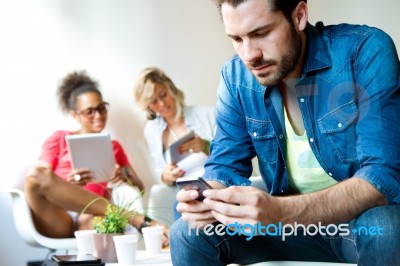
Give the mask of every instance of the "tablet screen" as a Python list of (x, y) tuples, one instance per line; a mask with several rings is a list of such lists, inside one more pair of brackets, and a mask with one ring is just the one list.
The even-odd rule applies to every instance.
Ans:
[(179, 139), (177, 140), (169, 146), (170, 153), (171, 159), (171, 163), (175, 164), (177, 163), (191, 154), (191, 153), (188, 152), (180, 153), (179, 150), (178, 151), (180, 145), (194, 138), (194, 131), (191, 131)]
[(94, 173), (94, 178), (98, 181), (108, 181), (108, 180), (115, 168), (115, 159), (111, 140), (108, 133), (93, 133), (89, 134), (66, 135), (66, 139), (71, 159), (72, 166), (74, 169), (83, 168), (88, 168)]

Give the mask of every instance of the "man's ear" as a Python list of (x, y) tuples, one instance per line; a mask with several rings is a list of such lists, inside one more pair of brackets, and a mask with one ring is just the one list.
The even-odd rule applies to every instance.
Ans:
[(296, 26), (299, 31), (303, 31), (306, 27), (308, 20), (308, 8), (307, 4), (303, 1), (300, 1), (293, 12), (293, 17), (292, 17), (294, 25)]

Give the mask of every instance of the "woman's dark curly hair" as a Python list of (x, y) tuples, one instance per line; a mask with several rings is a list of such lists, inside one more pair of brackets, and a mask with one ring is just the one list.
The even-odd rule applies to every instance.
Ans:
[(97, 93), (102, 99), (102, 95), (98, 87), (98, 83), (89, 77), (85, 71), (76, 71), (67, 75), (62, 81), (60, 85), (57, 90), (57, 95), (61, 109), (63, 112), (67, 113), (72, 110), (76, 110), (77, 97), (83, 93), (92, 92)]

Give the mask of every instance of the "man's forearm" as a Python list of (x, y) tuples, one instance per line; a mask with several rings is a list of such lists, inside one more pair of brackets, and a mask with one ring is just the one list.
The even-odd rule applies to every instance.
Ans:
[(283, 212), (282, 223), (288, 223), (315, 224), (319, 222), (323, 224), (327, 224), (343, 222), (351, 220), (355, 218), (365, 211), (376, 206), (385, 205), (386, 201), (384, 195), (366, 181), (358, 178), (351, 178), (347, 180), (327, 189), (313, 193), (295, 196), (290, 196), (282, 199)]

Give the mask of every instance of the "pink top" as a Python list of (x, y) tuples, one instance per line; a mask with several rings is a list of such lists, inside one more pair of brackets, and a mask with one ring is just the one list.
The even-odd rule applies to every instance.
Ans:
[[(73, 132), (60, 130), (53, 133), (44, 143), (42, 147), (42, 152), (39, 159), (50, 164), (54, 173), (65, 180), (72, 169), (71, 162), (65, 136), (74, 134)], [(129, 165), (128, 159), (122, 147), (118, 142), (113, 140), (112, 142), (114, 153), (116, 163), (122, 167), (125, 167)], [(104, 197), (106, 196), (106, 182), (101, 182), (97, 183), (91, 183), (87, 184), (84, 188), (97, 194)]]

